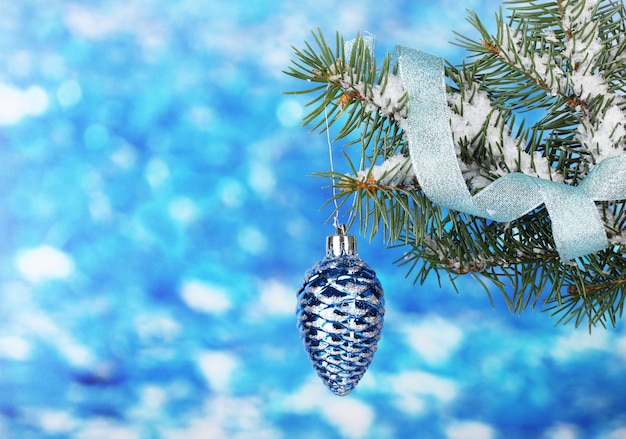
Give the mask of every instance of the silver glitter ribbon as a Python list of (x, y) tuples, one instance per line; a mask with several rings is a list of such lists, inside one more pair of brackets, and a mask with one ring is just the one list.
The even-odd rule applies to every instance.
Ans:
[[(551, 218), (553, 238), (558, 252), (564, 262), (605, 249), (608, 245), (607, 235), (595, 201), (626, 200), (626, 155), (606, 159), (597, 164), (577, 187), (520, 173), (511, 173), (499, 178), (474, 196), (469, 192), (458, 163), (452, 136), (446, 92), (443, 58), (414, 49), (398, 46), (396, 50), (402, 83), (409, 96), (408, 105), (407, 136), (411, 161), (419, 184), (428, 198), (442, 207), (502, 222), (509, 222), (517, 219), (544, 204)], [(370, 35), (363, 37), (365, 45), (373, 52), (374, 37)], [(346, 43), (346, 57), (350, 55), (354, 44), (354, 40)]]

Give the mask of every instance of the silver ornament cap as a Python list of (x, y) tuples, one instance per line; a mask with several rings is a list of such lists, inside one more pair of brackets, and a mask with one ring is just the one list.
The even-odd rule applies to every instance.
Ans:
[(346, 234), (346, 227), (343, 223), (337, 226), (335, 235), (327, 236), (327, 241), (326, 249), (327, 257), (352, 256), (358, 256), (357, 247), (357, 242), (355, 236)]

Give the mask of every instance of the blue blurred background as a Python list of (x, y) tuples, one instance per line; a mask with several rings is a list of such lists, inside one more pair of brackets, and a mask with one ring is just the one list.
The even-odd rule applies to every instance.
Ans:
[(0, 438), (156, 439), (407, 438), (487, 439), (543, 438), (547, 439), (626, 438), (626, 332), (622, 322), (613, 330), (553, 327), (555, 320), (536, 310), (512, 317), (497, 295), (494, 309), (476, 280), (460, 279), (458, 296), (446, 280), (417, 285), (392, 263), (401, 254), (360, 237), (360, 255), (376, 269), (386, 291), (387, 313), (383, 335), (374, 363), (355, 391), (345, 398), (333, 396), (313, 373), (295, 329), (295, 295), (305, 271), (324, 255), (325, 236), (333, 233), (321, 204), (330, 196), (324, 182), (306, 175), (329, 169), (326, 140), (299, 126), (306, 98), (281, 94), (305, 86), (283, 74), (292, 56), (291, 46), (301, 47), (318, 25), (330, 39), (337, 30), (348, 38), (363, 30), (376, 34), (379, 56), (399, 43), (461, 61), (463, 54), (449, 43), (455, 30), (471, 34), (464, 8), (476, 10), (489, 24), (500, 3), (495, 0), (374, 1), (146, 1), (25, 0), (1, 2), (0, 14)]

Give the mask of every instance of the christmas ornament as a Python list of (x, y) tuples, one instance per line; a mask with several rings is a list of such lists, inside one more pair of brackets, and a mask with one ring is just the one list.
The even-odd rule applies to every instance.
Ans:
[(325, 258), (306, 272), (302, 287), (298, 290), (297, 301), (297, 325), (307, 353), (318, 375), (334, 394), (344, 396), (351, 392), (365, 373), (373, 358), (383, 325), (384, 305), (383, 290), (374, 270), (370, 267), (358, 256), (355, 236), (346, 235), (345, 225), (338, 225), (335, 235), (327, 236), (327, 250)]

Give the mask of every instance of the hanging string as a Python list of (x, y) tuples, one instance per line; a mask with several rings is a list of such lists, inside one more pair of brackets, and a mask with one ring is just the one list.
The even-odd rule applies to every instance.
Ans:
[[(329, 157), (331, 172), (334, 174), (333, 152), (328, 119), (327, 108), (325, 104), (324, 109), (324, 113), (326, 130), (326, 134), (329, 153)], [(339, 224), (339, 208), (336, 196), (336, 186), (334, 176), (332, 179), (333, 200), (335, 208), (335, 214), (333, 220), (333, 225), (336, 229)], [(362, 39), (363, 43), (372, 55), (374, 52), (374, 35), (366, 31)], [(357, 40), (350, 40), (345, 43), (344, 48), (344, 59), (350, 59), (354, 44)], [(352, 206), (349, 213), (347, 224), (350, 224), (356, 202), (356, 194), (353, 199)], [(327, 84), (326, 91), (330, 88), (330, 84)]]
[[(330, 135), (330, 126), (328, 120), (327, 108), (328, 107), (324, 106), (324, 112), (326, 131), (326, 135), (328, 148), (331, 173), (334, 174), (335, 172), (333, 156), (333, 148), (332, 141)], [(339, 225), (339, 206), (337, 200), (337, 193), (334, 175), (331, 177), (332, 185), (333, 201), (335, 209), (335, 213), (333, 219), (333, 226), (336, 230)], [(347, 224), (350, 224), (352, 218), (353, 212), (353, 208), (351, 208), (348, 217)], [(354, 207), (356, 201), (356, 197), (353, 198), (352, 206)], [(327, 90), (329, 86), (328, 84)]]
[[(326, 129), (326, 133), (328, 148), (331, 173), (335, 173), (334, 167), (333, 154), (332, 143), (330, 135), (330, 126), (329, 128), (327, 109), (324, 105), (324, 113)], [(339, 207), (337, 202), (336, 193), (336, 188), (334, 176), (330, 179), (332, 180), (332, 184), (333, 198), (335, 209), (335, 214), (333, 220), (333, 227), (337, 228), (339, 224)]]

